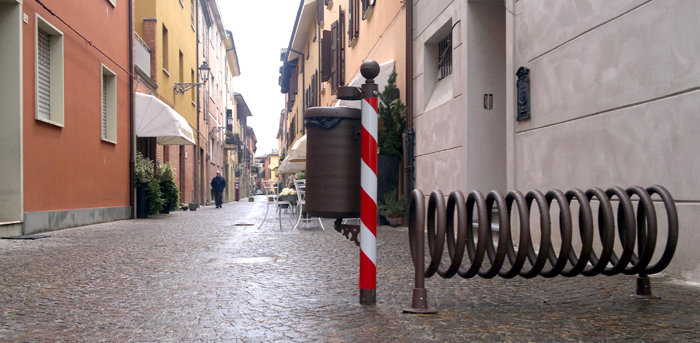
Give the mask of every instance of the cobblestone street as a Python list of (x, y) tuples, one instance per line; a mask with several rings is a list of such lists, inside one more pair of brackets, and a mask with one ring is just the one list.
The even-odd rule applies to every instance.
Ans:
[(270, 219), (259, 229), (267, 205), (260, 195), (255, 202), (225, 203), (222, 209), (203, 207), (194, 212), (175, 212), (146, 219), (115, 222), (47, 233), (51, 237), (34, 240), (0, 240), (0, 342), (344, 342), (475, 342), (598, 342), (685, 342), (700, 341), (700, 290), (662, 277), (652, 279), (652, 291), (661, 299), (641, 300), (633, 297), (636, 278), (628, 276), (611, 277), (535, 279), (444, 279), (437, 277), (426, 280), (429, 306), (440, 310), (437, 315), (413, 315), (401, 313), (403, 308), (410, 307), (413, 278), (406, 228), (379, 227), (378, 234), (377, 306), (359, 306), (357, 283), (360, 248), (332, 229), (332, 220), (325, 220), (326, 231), (313, 227), (292, 231), (289, 217), (283, 217), (283, 229)]

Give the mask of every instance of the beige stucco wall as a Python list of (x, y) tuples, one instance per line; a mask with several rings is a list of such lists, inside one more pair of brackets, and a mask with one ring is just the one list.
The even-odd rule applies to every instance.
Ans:
[[(697, 62), (700, 40), (695, 30), (700, 14), (700, 2), (691, 0), (650, 1), (643, 0), (554, 2), (545, 0), (509, 0), (504, 2), (515, 15), (505, 12), (505, 46), (497, 58), (505, 58), (504, 96), (494, 98), (494, 106), (503, 106), (500, 123), (491, 125), (505, 131), (505, 162), (500, 154), (490, 154), (501, 166), (493, 172), (505, 171), (506, 189), (539, 190), (621, 186), (660, 184), (668, 188), (676, 200), (681, 226), (679, 245), (674, 259), (667, 271), (675, 276), (700, 282), (697, 247), (700, 242), (698, 223), (700, 216), (700, 157), (698, 141), (700, 122), (695, 118), (700, 97), (700, 66)], [(482, 115), (480, 98), (484, 92), (472, 77), (474, 59), (485, 52), (474, 43), (473, 26), (477, 20), (487, 27), (493, 23), (487, 15), (474, 16), (474, 4), (502, 5), (503, 1), (414, 0), (414, 92), (416, 140), (416, 187), (427, 193), (437, 188), (444, 191), (480, 189), (485, 192), (492, 190), (472, 168), (477, 160), (489, 161), (483, 153), (486, 147), (473, 137), (485, 134), (477, 128)], [(453, 32), (453, 74), (439, 82), (433, 80), (435, 72), (425, 68), (431, 58), (430, 45), (433, 39), (458, 21)], [(516, 70), (522, 66), (530, 68), (532, 119), (521, 122), (515, 122)]]
[[(696, 181), (700, 175), (697, 138), (700, 133), (700, 125), (696, 119), (697, 105), (700, 100), (700, 68), (696, 56), (700, 48), (700, 39), (694, 32), (700, 12), (700, 2), (689, 0), (663, 1), (624, 1), (612, 2), (600, 0), (579, 1), (576, 6), (532, 0), (516, 2), (514, 11), (519, 14), (511, 19), (509, 31), (514, 47), (510, 74), (514, 75), (519, 66), (527, 66), (531, 71), (532, 119), (514, 125), (510, 147), (513, 159), (509, 177), (517, 189), (580, 188), (661, 184), (667, 187), (677, 201), (681, 225), (681, 237), (675, 258), (668, 270), (675, 275), (696, 281), (700, 280), (700, 270), (695, 263), (700, 257), (695, 248), (700, 242), (697, 223), (700, 216), (700, 188)], [(509, 117), (516, 116), (512, 108)]]

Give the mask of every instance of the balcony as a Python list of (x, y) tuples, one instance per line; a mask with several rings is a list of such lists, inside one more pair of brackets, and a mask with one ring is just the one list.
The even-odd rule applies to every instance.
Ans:
[(237, 134), (233, 134), (230, 136), (227, 135), (224, 142), (224, 150), (235, 150), (239, 149), (240, 141), (239, 142), (239, 137)]

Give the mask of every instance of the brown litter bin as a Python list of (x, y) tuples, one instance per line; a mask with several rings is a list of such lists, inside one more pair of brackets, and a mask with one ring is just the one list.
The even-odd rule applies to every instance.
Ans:
[(360, 194), (361, 190), (360, 177), (361, 153), (361, 110), (357, 109), (341, 107), (314, 107), (306, 110), (304, 116), (307, 134), (306, 170), (306, 210), (310, 216), (326, 218), (357, 218), (360, 214)]

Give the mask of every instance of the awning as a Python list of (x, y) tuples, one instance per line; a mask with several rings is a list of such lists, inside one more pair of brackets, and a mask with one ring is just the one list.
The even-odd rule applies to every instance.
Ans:
[(193, 132), (188, 122), (172, 108), (160, 100), (153, 96), (141, 93), (135, 93), (135, 131), (137, 137), (157, 137), (157, 143), (163, 145), (194, 145), (195, 143)]
[(295, 142), (291, 149), (289, 157), (290, 157), (290, 162), (306, 162), (306, 140), (307, 136), (304, 135)]
[[(308, 38), (309, 33), (318, 9), (317, 4), (317, 0), (304, 0), (303, 4), (298, 13), (294, 29), (289, 48), (298, 51), (303, 51), (305, 42)], [(292, 54), (298, 55), (299, 54), (289, 50), (288, 58), (287, 61), (291, 61), (297, 57), (292, 57)]]
[(278, 174), (294, 174), (306, 170), (306, 162), (291, 162), (291, 155), (286, 157), (282, 162), (279, 167)]
[[(380, 93), (383, 92), (388, 83), (389, 76), (390, 76), (394, 68), (395, 62), (394, 60), (390, 60), (390, 61), (380, 64), (380, 72), (378, 76), (373, 80), (378, 86), (378, 90)], [(352, 108), (361, 109), (361, 101), (341, 100), (336, 102), (335, 107), (348, 107)], [(347, 85), (349, 86), (360, 87), (365, 81), (364, 77), (360, 74)]]

